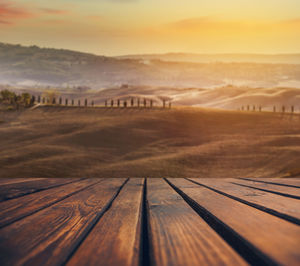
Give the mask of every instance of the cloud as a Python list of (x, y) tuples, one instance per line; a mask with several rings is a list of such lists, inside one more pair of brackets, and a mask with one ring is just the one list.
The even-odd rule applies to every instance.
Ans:
[(8, 21), (2, 20), (0, 20), (0, 24), (9, 25), (13, 24), (12, 23)]
[(166, 24), (167, 27), (180, 29), (193, 28), (199, 27), (206, 24), (212, 23), (212, 21), (207, 17), (201, 17), (197, 18), (191, 18), (180, 20)]
[(55, 15), (62, 15), (68, 13), (69, 11), (61, 9), (45, 8), (38, 8), (34, 6), (31, 6), (29, 11), (29, 7), (23, 7), (23, 6), (12, 1), (6, 0), (0, 0), (0, 25), (13, 25), (15, 24), (17, 20), (23, 19), (27, 19), (31, 18), (38, 17), (44, 14)]
[(66, 20), (58, 19), (47, 19), (46, 20), (42, 20), (40, 21), (45, 24), (56, 25), (54, 24), (58, 25), (61, 25), (66, 23)]
[(7, 1), (0, 1), (0, 24), (10, 25), (13, 24), (15, 20), (20, 19), (29, 18), (34, 16), (34, 14), (26, 9), (26, 8), (16, 6), (13, 2)]
[(68, 13), (68, 11), (66, 10), (55, 9), (49, 8), (39, 8), (39, 10), (43, 12), (43, 13), (56, 15), (60, 15)]
[(288, 29), (300, 26), (300, 18), (293, 19), (280, 21), (278, 20), (271, 21), (249, 20), (222, 20), (217, 18), (211, 17), (200, 17), (198, 18), (190, 18), (176, 21), (163, 25), (162, 24), (162, 28), (169, 31), (179, 31), (188, 33), (189, 32), (218, 31), (223, 32), (224, 30), (227, 31), (244, 33), (250, 31), (256, 30), (257, 31), (266, 31), (283, 28)]
[(213, 17), (201, 17), (197, 18), (190, 18), (173, 22), (164, 25), (164, 28), (170, 30), (189, 32), (204, 31), (213, 30), (217, 30), (217, 31), (226, 29), (229, 30), (240, 30), (244, 28), (252, 27), (256, 25), (256, 22), (237, 21), (223, 20), (217, 19)]
[(285, 25), (291, 26), (295, 26), (299, 27), (300, 25), (300, 18), (295, 18), (293, 19), (281, 21), (278, 23)]

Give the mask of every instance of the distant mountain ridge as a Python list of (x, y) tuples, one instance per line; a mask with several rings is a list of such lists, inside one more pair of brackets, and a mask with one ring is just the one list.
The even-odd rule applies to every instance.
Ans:
[(230, 63), (234, 62), (239, 63), (262, 63), (285, 64), (300, 64), (300, 53), (290, 54), (257, 54), (245, 53), (211, 54), (182, 53), (166, 53), (164, 54), (142, 54), (130, 55), (118, 56), (115, 58), (126, 59), (136, 59), (151, 60), (156, 59), (166, 61), (204, 63), (210, 63), (219, 62)]
[(5, 83), (15, 83), (27, 85), (32, 83), (44, 85), (56, 85), (63, 86), (84, 84), (85, 85), (99, 84), (99, 86), (107, 86), (111, 85), (111, 78), (108, 78), (108, 73), (113, 73), (124, 72), (129, 69), (132, 62), (137, 60), (120, 60), (115, 58), (85, 53), (62, 49), (45, 48), (41, 48), (37, 46), (25, 46), (0, 43), (0, 82)]
[[(86, 86), (94, 89), (113, 88), (124, 88), (121, 84), (127, 84), (137, 86), (145, 85), (154, 87), (164, 86), (182, 88), (204, 88), (221, 86), (231, 84), (236, 86), (267, 87), (285, 86), (300, 87), (300, 64), (284, 64), (248, 62), (235, 62), (231, 63), (223, 61), (200, 62), (206, 55), (167, 54), (163, 55), (141, 55), (125, 57), (109, 57), (61, 49), (41, 48), (34, 46), (29, 47), (0, 43), (0, 84), (42, 87), (53, 86), (67, 88), (75, 86)], [(283, 55), (297, 62), (298, 54), (293, 57), (292, 55)], [(210, 54), (206, 58), (212, 58)]]

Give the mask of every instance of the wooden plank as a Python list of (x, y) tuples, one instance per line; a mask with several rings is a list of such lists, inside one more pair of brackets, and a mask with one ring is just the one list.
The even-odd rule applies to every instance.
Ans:
[(168, 179), (171, 183), (179, 189), (187, 199), (191, 201), (198, 210), (212, 219), (222, 227), (232, 233), (232, 236), (236, 235), (252, 250), (254, 254), (258, 254), (266, 263), (276, 263), (284, 265), (299, 265), (300, 257), (300, 252), (299, 248), (300, 242), (300, 227), (277, 217), (271, 215), (219, 194), (199, 185), (193, 183), (187, 180), (177, 179)]
[(142, 207), (143, 185), (144, 179), (131, 179), (126, 184), (108, 211), (101, 218), (73, 256), (67, 265), (99, 265), (100, 260), (102, 265), (138, 265), (139, 261), (139, 251), (141, 243), (141, 215)]
[(51, 206), (36, 213), (0, 229), (0, 265), (59, 265), (63, 264), (84, 238), (91, 228), (101, 216), (115, 197), (124, 183), (125, 179), (107, 179), (100, 183), (95, 185)]
[(10, 184), (18, 183), (22, 182), (26, 182), (36, 180), (34, 181), (45, 179), (47, 178), (0, 178), (0, 186)]
[(281, 196), (293, 198), (300, 200), (300, 189), (292, 187), (274, 185), (272, 184), (257, 182), (248, 180), (238, 179), (234, 179), (236, 180), (231, 183), (237, 184), (241, 186), (245, 186), (253, 188), (258, 190), (276, 194)]
[(22, 196), (28, 194), (43, 190), (50, 188), (55, 187), (73, 182), (80, 179), (64, 178), (48, 178), (44, 180), (36, 180), (20, 182), (20, 183), (1, 185), (0, 188), (0, 201), (2, 201)]
[(4, 226), (22, 218), (49, 206), (70, 196), (77, 192), (82, 190), (89, 186), (94, 184), (100, 182), (101, 179), (85, 179), (83, 180), (78, 180), (78, 182), (75, 182), (61, 186), (45, 190), (35, 193), (26, 195), (21, 198), (17, 198), (1, 202), (0, 203), (0, 228)]
[(147, 195), (149, 214), (149, 231), (153, 260), (153, 264), (158, 265), (245, 265), (246, 263), (215, 231), (211, 229), (203, 219), (162, 179), (148, 179), (147, 188)]
[(298, 188), (300, 188), (300, 178), (241, 178), (244, 180), (248, 180), (260, 182), (264, 183), (268, 183), (276, 185), (285, 186), (290, 186)]
[(300, 214), (299, 201), (296, 199), (284, 197), (275, 194), (253, 189), (247, 187), (243, 187), (230, 183), (236, 180), (234, 179), (228, 179), (206, 178), (190, 178), (188, 179), (213, 189), (228, 196), (240, 201), (244, 203), (277, 216), (297, 224), (300, 225)]

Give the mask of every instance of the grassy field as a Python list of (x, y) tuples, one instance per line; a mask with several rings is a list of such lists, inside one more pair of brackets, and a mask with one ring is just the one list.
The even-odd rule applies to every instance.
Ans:
[(169, 110), (89, 108), (42, 107), (36, 109), (17, 112), (0, 112), (0, 177), (272, 177), (299, 174), (300, 142), (300, 115), (226, 111), (197, 108), (176, 108)]

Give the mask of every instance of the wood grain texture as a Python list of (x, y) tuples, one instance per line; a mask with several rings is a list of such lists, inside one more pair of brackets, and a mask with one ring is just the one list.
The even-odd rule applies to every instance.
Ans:
[(47, 178), (0, 178), (0, 186), (10, 184), (14, 184), (22, 182), (34, 181), (46, 179)]
[(78, 193), (32, 215), (26, 217), (12, 224), (0, 229), (0, 265), (59, 265), (65, 262), (72, 252), (86, 235), (94, 224), (103, 213), (117, 194), (124, 183), (125, 179), (107, 179), (100, 183)]
[(255, 188), (262, 191), (266, 191), (270, 193), (274, 193), (285, 197), (293, 197), (297, 199), (300, 199), (300, 189), (298, 188), (284, 186), (280, 186), (272, 184), (257, 182), (248, 180), (236, 179), (234, 180), (236, 181), (232, 181), (232, 183), (250, 187)]
[(139, 178), (140, 179), (130, 179), (126, 184), (108, 211), (101, 218), (73, 256), (67, 265), (119, 265), (138, 265), (141, 237), (140, 231), (141, 229), (141, 214), (143, 190), (143, 184), (144, 180)]
[(240, 237), (253, 245), (256, 249), (261, 251), (272, 260), (280, 264), (287, 265), (299, 265), (300, 257), (299, 247), (300, 243), (300, 227), (276, 217), (234, 200), (193, 183), (187, 180), (179, 179), (168, 179), (169, 181), (197, 204), (213, 215), (232, 230), (232, 232), (237, 233)]
[(243, 187), (230, 183), (236, 180), (234, 179), (224, 179), (192, 178), (188, 180), (194, 181), (198, 183), (209, 187), (234, 198), (242, 201), (250, 205), (258, 207), (260, 209), (278, 216), (295, 222), (296, 223), (300, 224), (300, 213), (299, 202), (297, 199), (282, 197), (278, 195), (246, 187)]
[(149, 212), (149, 225), (151, 248), (152, 252), (153, 264), (158, 265), (245, 265), (246, 263), (215, 231), (211, 229), (203, 219), (162, 179), (148, 179), (147, 188), (147, 196)]
[(35, 193), (26, 195), (21, 198), (17, 198), (1, 202), (0, 203), (0, 228), (6, 225), (22, 218), (40, 210), (53, 204), (87, 187), (96, 183), (100, 182), (101, 179), (85, 179), (83, 180), (79, 180), (76, 182), (45, 190)]
[(298, 177), (296, 178), (242, 178), (245, 180), (255, 181), (264, 183), (268, 183), (281, 186), (284, 185), (289, 186), (293, 186), (299, 188), (300, 188), (300, 178)]
[(70, 183), (80, 179), (64, 178), (48, 178), (50, 179), (34, 180), (21, 182), (2, 185), (0, 187), (0, 201), (6, 200), (18, 197), (46, 189)]

